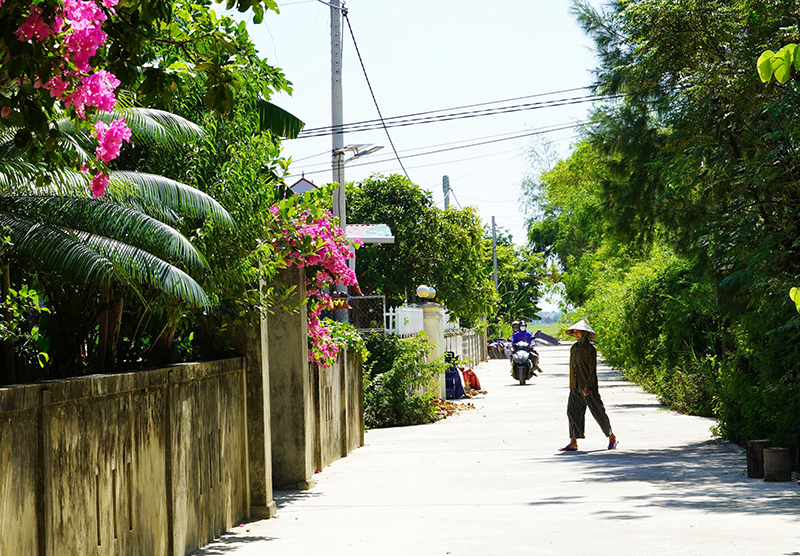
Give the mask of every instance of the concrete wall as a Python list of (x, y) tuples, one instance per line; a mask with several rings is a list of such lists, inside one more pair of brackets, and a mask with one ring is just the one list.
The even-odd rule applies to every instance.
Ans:
[[(66, 554), (176, 556), (188, 554), (250, 516), (260, 518), (274, 515), (273, 482), (279, 488), (311, 488), (314, 474), (364, 443), (362, 365), (344, 349), (331, 369), (308, 365), (305, 309), (297, 313), (279, 312), (255, 324), (237, 341), (244, 358), (188, 364), (126, 374), (103, 375), (0, 389), (0, 556), (61, 556)], [(279, 277), (286, 285), (296, 285), (298, 296), (305, 296), (303, 270), (291, 268)]]
[(204, 363), (195, 363), (148, 371), (76, 379), (0, 389), (0, 500), (0, 555), (59, 556), (65, 554), (128, 555), (185, 555), (235, 525), (248, 513), (246, 449), (243, 358)]
[[(307, 489), (314, 486), (314, 411), (315, 404), (312, 373), (308, 363), (307, 346), (307, 311), (303, 308), (296, 312), (278, 310), (268, 316), (269, 364), (270, 404), (272, 448), (272, 471), (274, 487), (280, 489)], [(296, 286), (294, 304), (305, 297), (305, 283), (303, 268), (293, 267), (280, 272), (273, 283), (278, 286)]]
[[(272, 459), (273, 485), (279, 489), (309, 489), (315, 485), (314, 474), (363, 444), (363, 388), (360, 362), (348, 357), (346, 350), (342, 350), (338, 359), (330, 368), (321, 368), (308, 362), (306, 346), (307, 330), (307, 315), (305, 309), (298, 312), (277, 311), (268, 318), (270, 403), (271, 409)], [(305, 296), (303, 269), (291, 268), (280, 273), (274, 282), (280, 286), (296, 286), (296, 295)]]
[(321, 471), (328, 465), (364, 444), (362, 367), (360, 361), (350, 355), (346, 349), (342, 349), (333, 365), (327, 368), (313, 365), (315, 399), (319, 400), (314, 413), (315, 471)]

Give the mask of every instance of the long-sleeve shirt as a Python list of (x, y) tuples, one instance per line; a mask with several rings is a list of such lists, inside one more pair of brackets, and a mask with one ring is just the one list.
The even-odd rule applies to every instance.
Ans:
[(523, 341), (529, 343), (531, 343), (533, 336), (530, 332), (520, 330), (513, 334), (511, 339), (512, 343), (515, 343)]
[(570, 389), (582, 391), (584, 387), (593, 390), (598, 390), (598, 382), (596, 368), (596, 361), (597, 353), (595, 348), (587, 339), (580, 343), (576, 342), (571, 348), (570, 355)]

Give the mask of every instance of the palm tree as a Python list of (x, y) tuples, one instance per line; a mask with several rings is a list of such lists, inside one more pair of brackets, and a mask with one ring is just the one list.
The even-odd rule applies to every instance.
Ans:
[[(14, 147), (13, 139), (16, 129), (0, 129), (0, 224), (14, 244), (3, 264), (3, 299), (7, 299), (10, 262), (24, 262), (42, 272), (55, 274), (67, 281), (78, 284), (93, 284), (101, 290), (101, 305), (110, 306), (112, 279), (125, 283), (137, 291), (141, 285), (156, 287), (169, 295), (194, 305), (208, 306), (208, 298), (201, 287), (178, 263), (190, 271), (200, 270), (207, 266), (204, 258), (174, 226), (183, 216), (212, 219), (218, 226), (233, 227), (234, 223), (227, 211), (212, 198), (199, 190), (162, 176), (124, 171), (112, 172), (106, 195), (97, 199), (90, 198), (87, 191), (89, 181), (86, 175), (68, 168), (49, 168), (43, 163), (25, 160), (26, 153)], [(180, 143), (196, 139), (203, 133), (198, 126), (173, 114), (157, 110), (125, 107), (99, 116), (107, 121), (125, 116), (135, 140), (144, 143)], [(91, 138), (66, 119), (59, 119), (52, 124), (63, 133), (65, 149), (75, 154), (80, 162), (91, 159)], [(108, 340), (108, 308), (100, 317), (99, 368), (104, 368), (115, 347)], [(9, 357), (6, 343), (6, 382), (13, 381), (13, 357)]]

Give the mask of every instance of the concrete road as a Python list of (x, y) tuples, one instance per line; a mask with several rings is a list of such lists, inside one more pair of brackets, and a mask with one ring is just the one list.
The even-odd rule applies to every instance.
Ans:
[(568, 391), (568, 346), (539, 349), (545, 374), (522, 387), (511, 380), (505, 360), (483, 363), (475, 370), (488, 394), (472, 401), (476, 408), (431, 425), (368, 431), (365, 446), (323, 470), (313, 491), (276, 493), (278, 517), (241, 526), (197, 553), (204, 556), (299, 555), (627, 555), (800, 555), (800, 487), (795, 483), (768, 483), (746, 477), (746, 459), (740, 446), (714, 442), (709, 430), (714, 421), (671, 412), (606, 366), (599, 366), (601, 392), (620, 445), (610, 452), (605, 438), (588, 412), (586, 434), (578, 452), (560, 453), (557, 449), (568, 442), (565, 410)]

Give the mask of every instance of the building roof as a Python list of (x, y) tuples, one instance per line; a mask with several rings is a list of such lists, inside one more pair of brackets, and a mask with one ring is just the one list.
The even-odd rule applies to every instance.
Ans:
[(299, 195), (309, 191), (318, 189), (318, 186), (303, 176), (296, 182), (290, 186), (291, 191)]
[(395, 239), (388, 225), (382, 224), (351, 224), (349, 222), (346, 226), (346, 235), (348, 240), (359, 240), (365, 244), (394, 243)]

